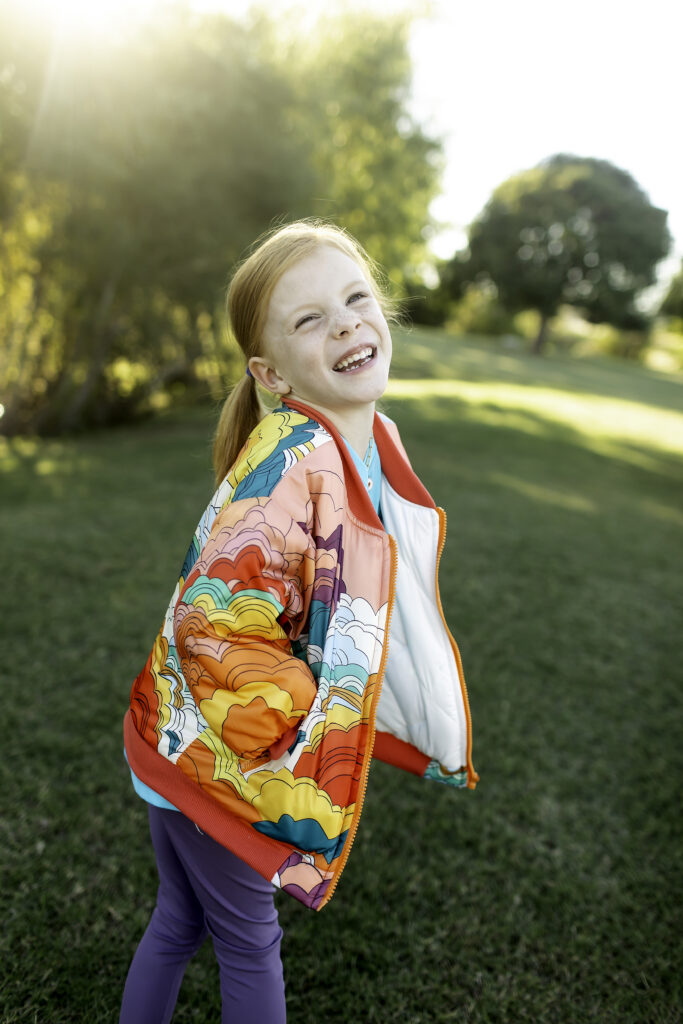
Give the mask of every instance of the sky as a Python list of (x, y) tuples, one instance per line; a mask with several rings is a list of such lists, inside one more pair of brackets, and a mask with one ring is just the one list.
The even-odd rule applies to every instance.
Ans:
[(680, 32), (674, 22), (675, 3), (663, 0), (633, 3), (604, 0), (572, 0), (572, 4), (518, 0), (512, 4), (482, 0), (464, 3), (444, 0), (436, 5), (436, 17), (416, 24), (411, 46), (415, 69), (415, 112), (422, 122), (445, 136), (447, 158), (443, 196), (435, 203), (433, 213), (454, 226), (438, 240), (447, 249), (463, 239), (463, 229), (482, 208), (494, 187), (513, 173), (532, 166), (553, 153), (564, 152), (607, 159), (631, 173), (655, 205), (669, 210), (669, 226), (674, 239), (674, 270), (683, 254), (683, 154)]
[[(443, 227), (430, 244), (437, 256), (448, 256), (465, 243), (465, 230), (501, 181), (559, 151), (607, 159), (630, 172), (655, 205), (669, 210), (669, 227), (674, 239), (671, 258), (660, 266), (660, 279), (665, 280), (675, 272), (683, 255), (683, 138), (681, 131), (680, 37), (674, 0), (573, 0), (569, 5), (537, 0), (346, 0), (345, 7), (365, 7), (383, 13), (406, 10), (415, 15), (410, 46), (414, 70), (412, 112), (427, 131), (444, 140), (446, 159), (442, 193), (431, 210)], [(66, 23), (107, 17), (107, 10), (153, 10), (156, 0), (61, 0), (53, 6)], [(267, 0), (262, 6), (305, 30), (306, 23), (335, 5), (326, 0), (308, 0), (304, 6), (288, 0)], [(186, 0), (191, 7), (243, 16), (251, 0)]]

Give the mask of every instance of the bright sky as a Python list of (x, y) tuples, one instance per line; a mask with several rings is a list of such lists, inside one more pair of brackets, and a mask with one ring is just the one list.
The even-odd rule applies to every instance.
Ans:
[[(673, 255), (661, 269), (661, 278), (671, 275), (683, 254), (683, 142), (681, 136), (680, 35), (675, 0), (574, 0), (568, 5), (546, 0), (380, 0), (346, 0), (348, 8), (367, 7), (380, 12), (407, 10), (420, 15), (414, 25), (411, 47), (414, 66), (414, 114), (427, 129), (445, 140), (447, 160), (442, 194), (432, 211), (445, 228), (431, 245), (437, 255), (448, 256), (464, 242), (464, 229), (482, 208), (494, 187), (513, 173), (559, 151), (607, 159), (630, 172), (654, 204), (669, 210), (669, 226), (674, 239)], [(153, 10), (156, 0), (61, 0), (52, 8), (65, 23), (104, 20), (114, 8), (118, 16), (131, 8)], [(267, 0), (262, 6), (278, 14), (292, 13), (292, 24), (299, 25), (335, 6), (326, 0), (307, 0), (305, 8), (288, 0)], [(190, 6), (241, 16), (250, 6), (249, 0), (189, 0)]]
[(494, 187), (512, 173), (534, 165), (548, 155), (561, 151), (607, 159), (630, 172), (654, 204), (669, 211), (669, 225), (679, 257), (683, 254), (683, 163), (680, 25), (673, 0), (619, 0), (572, 0), (571, 5), (534, 0), (464, 2), (440, 0), (435, 19), (417, 24), (412, 44), (415, 67), (415, 109), (420, 119), (446, 135), (448, 160), (443, 195), (434, 206), (435, 215), (462, 230), (483, 206)]

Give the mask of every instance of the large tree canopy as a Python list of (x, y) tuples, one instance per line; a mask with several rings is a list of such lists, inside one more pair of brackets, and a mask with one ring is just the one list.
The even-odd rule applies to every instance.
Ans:
[(667, 253), (670, 243), (665, 211), (654, 208), (630, 174), (603, 160), (559, 154), (501, 184), (470, 228), (467, 252), (457, 254), (444, 270), (444, 283), (457, 296), (467, 283), (488, 280), (495, 284), (500, 302), (509, 310), (535, 309), (542, 317), (536, 349), (541, 350), (546, 322), (563, 303), (578, 307), (588, 320), (630, 328), (643, 322), (635, 302), (639, 293), (654, 282), (656, 265)]
[(295, 46), (282, 27), (262, 13), (239, 22), (226, 17), (176, 10), (105, 45), (94, 55), (2, 6), (0, 15), (0, 330), (7, 341), (0, 359), (0, 431), (59, 430), (128, 416), (173, 382), (201, 379), (204, 393), (224, 391), (226, 362), (220, 347), (223, 291), (229, 269), (251, 241), (275, 222), (311, 215), (328, 217), (350, 228), (398, 282), (424, 250), (423, 228), (429, 223), (428, 204), (437, 189), (439, 148), (407, 116), (410, 75), (406, 19), (340, 15), (322, 33), (298, 34)]

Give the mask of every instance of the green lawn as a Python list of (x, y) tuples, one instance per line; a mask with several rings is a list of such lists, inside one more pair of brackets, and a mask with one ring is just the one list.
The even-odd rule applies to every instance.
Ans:
[[(364, 815), (351, 858), (333, 901), (318, 915), (280, 897), (290, 1024), (428, 1022), (662, 1024), (681, 1020), (682, 849), (681, 592), (683, 536), (681, 380), (606, 360), (536, 359), (513, 349), (418, 330), (397, 333), (395, 374), (383, 407), (398, 422), (413, 463), (449, 517), (449, 537), (442, 563), (442, 597), (463, 658), (474, 718), (474, 759), (482, 780), (475, 793), (452, 791), (374, 764)], [(155, 872), (143, 804), (133, 795), (122, 755), (121, 722), (132, 680), (142, 666), (165, 609), (192, 532), (211, 490), (209, 448), (215, 410), (205, 407), (74, 440), (4, 442), (1, 464), (3, 714), (0, 971), (0, 1021), (50, 1024), (115, 1022), (127, 966), (154, 904)], [(220, 1018), (217, 970), (208, 944), (189, 968), (174, 1020), (214, 1023)]]

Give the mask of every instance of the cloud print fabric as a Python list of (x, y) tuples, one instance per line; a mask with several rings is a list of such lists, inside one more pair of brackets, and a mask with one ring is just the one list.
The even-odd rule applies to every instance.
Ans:
[[(387, 657), (387, 616), (394, 592), (400, 543), (411, 544), (419, 514), (427, 517), (430, 531), (442, 529), (433, 503), (383, 422), (376, 422), (394, 478), (407, 481), (409, 497), (397, 497), (406, 520), (403, 541), (389, 538), (364, 492), (351, 491), (358, 483), (342, 456), (346, 445), (310, 416), (285, 406), (268, 415), (254, 431), (199, 522), (165, 618), (145, 666), (134, 683), (124, 729), (127, 756), (134, 775), (265, 876), (312, 909), (320, 909), (331, 896), (345, 864), (358, 824), (373, 750), (380, 683)], [(420, 630), (417, 650), (399, 655), (407, 667), (413, 656), (422, 665), (430, 693), (435, 680), (445, 697), (435, 696), (428, 711), (443, 732), (443, 709), (457, 706), (468, 735), (456, 723), (446, 731), (445, 761), (412, 745), (410, 731), (378, 734), (381, 758), (452, 786), (474, 786), (467, 701), (459, 658), (438, 606), (438, 583), (435, 596), (427, 596), (426, 620), (440, 631), (441, 648)], [(403, 623), (419, 597), (417, 588), (404, 584)], [(432, 648), (447, 653), (434, 667), (428, 659)], [(436, 578), (438, 558), (424, 566)], [(412, 674), (399, 672), (412, 687)]]
[[(308, 905), (316, 906), (323, 898), (353, 818), (368, 721), (368, 683), (374, 683), (382, 654), (387, 604), (349, 596), (342, 574), (344, 562), (343, 534), (344, 484), (340, 474), (315, 474), (321, 484), (332, 484), (330, 491), (309, 492), (299, 478), (289, 480), (288, 472), (318, 447), (332, 443), (328, 433), (305, 416), (287, 409), (270, 414), (259, 426), (200, 521), (183, 566), (182, 575), (146, 667), (135, 682), (131, 704), (137, 732), (152, 747), (211, 795), (219, 807), (246, 821), (261, 834), (294, 847), (272, 879)], [(273, 749), (284, 737), (290, 745), (273, 757)]]

